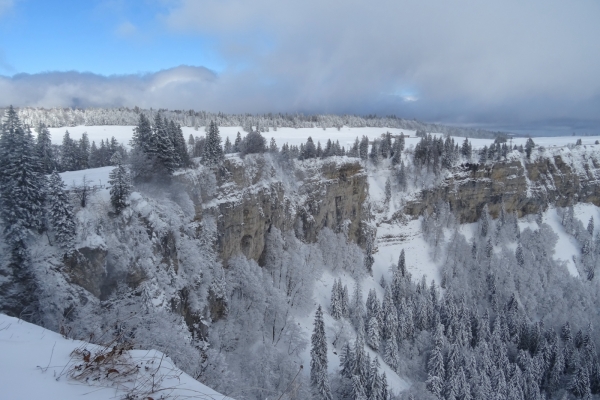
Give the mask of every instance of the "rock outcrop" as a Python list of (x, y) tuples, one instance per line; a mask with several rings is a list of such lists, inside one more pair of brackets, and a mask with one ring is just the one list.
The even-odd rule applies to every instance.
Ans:
[(418, 200), (410, 201), (404, 209), (405, 213), (412, 216), (418, 216), (428, 209), (430, 213), (438, 202), (447, 202), (463, 224), (477, 221), (483, 208), (487, 203), (491, 216), (497, 216), (503, 204), (507, 212), (517, 212), (519, 216), (535, 213), (551, 204), (562, 207), (579, 202), (588, 202), (600, 206), (600, 164), (593, 153), (584, 149), (573, 149), (563, 148), (552, 151), (543, 152), (530, 162), (518, 157), (489, 165), (475, 164), (464, 164), (453, 169), (439, 186), (422, 191)]
[(345, 229), (350, 240), (362, 244), (361, 223), (363, 216), (363, 205), (368, 195), (367, 176), (359, 162), (346, 159), (339, 159), (330, 161), (310, 160), (297, 167), (290, 164), (285, 170), (265, 156), (252, 155), (243, 160), (236, 158), (226, 159), (216, 178), (217, 188), (212, 196), (202, 196), (202, 214), (207, 213), (216, 217), (218, 237), (217, 241), (219, 254), (224, 261), (239, 253), (260, 262), (265, 246), (265, 235), (273, 227), (286, 231), (294, 229), (297, 235), (308, 242), (315, 242), (321, 228), (327, 227), (335, 231)]

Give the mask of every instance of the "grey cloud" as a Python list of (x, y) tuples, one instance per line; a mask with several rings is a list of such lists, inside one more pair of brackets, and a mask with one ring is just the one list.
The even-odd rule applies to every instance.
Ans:
[[(319, 110), (323, 107), (351, 111), (371, 109), (374, 104), (400, 114), (404, 111), (428, 118), (478, 119), (483, 122), (497, 115), (517, 121), (557, 118), (567, 109), (573, 118), (599, 118), (589, 104), (597, 104), (600, 87), (600, 47), (596, 38), (600, 37), (600, 25), (595, 21), (600, 9), (600, 3), (592, 0), (573, 2), (538, 0), (529, 1), (427, 0), (330, 1), (314, 0), (295, 1), (259, 0), (248, 2), (237, 0), (177, 1), (165, 21), (172, 30), (212, 35), (220, 38), (223, 50), (235, 59), (236, 43), (250, 41), (258, 48), (262, 42), (272, 43), (270, 51), (240, 55), (252, 67), (255, 74), (268, 78), (288, 93), (288, 106)], [(412, 91), (419, 101), (409, 105), (387, 94)]]
[(600, 14), (600, 2), (589, 0), (569, 2), (555, 0), (505, 1), (455, 0), (376, 0), (369, 2), (354, 0), (292, 0), (283, 2), (276, 0), (162, 0), (171, 4), (170, 12), (160, 18), (173, 33), (183, 35), (200, 35), (212, 38), (229, 68), (216, 74), (202, 67), (179, 67), (150, 74), (106, 77), (72, 72), (0, 77), (0, 102), (20, 105), (51, 106), (57, 105), (130, 106), (204, 109), (228, 112), (315, 112), (396, 114), (408, 118), (414, 117), (435, 122), (466, 123), (513, 126), (585, 126), (600, 130), (600, 47), (597, 40), (600, 30), (595, 18)]

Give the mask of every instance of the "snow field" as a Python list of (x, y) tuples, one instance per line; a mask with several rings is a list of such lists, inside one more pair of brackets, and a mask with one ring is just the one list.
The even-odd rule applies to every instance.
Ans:
[[(0, 314), (0, 351), (2, 358), (0, 365), (0, 386), (3, 398), (13, 400), (50, 399), (72, 400), (70, 399), (105, 400), (125, 397), (129, 389), (142, 384), (145, 372), (137, 372), (128, 385), (112, 385), (110, 379), (88, 384), (70, 379), (66, 374), (75, 361), (69, 355), (78, 348), (86, 348), (93, 352), (97, 346), (80, 341), (67, 339), (59, 334), (15, 318)], [(130, 350), (129, 354), (133, 363), (140, 366), (140, 371), (151, 371), (156, 368), (157, 383), (155, 398), (163, 395), (169, 398), (216, 400), (225, 400), (229, 399), (200, 383), (174, 366), (170, 359), (157, 350)]]
[[(384, 128), (368, 127), (356, 128), (342, 127), (339, 131), (335, 128), (328, 128), (324, 130), (320, 128), (278, 128), (276, 132), (272, 129), (268, 132), (262, 134), (269, 142), (271, 137), (275, 138), (279, 147), (287, 142), (291, 145), (299, 145), (305, 142), (310, 135), (316, 143), (320, 141), (323, 147), (329, 138), (333, 141), (338, 140), (346, 149), (353, 144), (356, 137), (366, 136), (371, 140), (380, 138), (382, 133), (389, 132), (396, 136), (402, 133), (410, 136), (405, 140), (406, 148), (416, 145), (421, 138), (414, 137), (416, 131), (394, 128)], [(73, 127), (49, 128), (53, 144), (61, 144), (64, 133), (68, 130), (72, 139), (78, 140), (83, 132), (87, 132), (90, 142), (95, 141), (97, 145), (103, 140), (109, 139), (113, 136), (121, 143), (127, 146), (133, 135), (134, 126), (77, 126)], [(537, 137), (533, 138), (536, 145), (547, 147), (564, 146), (575, 143), (579, 136), (563, 136), (561, 137)], [(243, 137), (247, 133), (240, 127), (218, 127), (224, 144), (227, 136), (233, 144), (238, 131)], [(181, 127), (186, 141), (191, 133), (194, 137), (206, 135), (204, 127), (199, 127), (197, 131), (192, 127)], [(493, 139), (469, 139), (474, 149), (480, 149), (493, 143)], [(593, 145), (596, 140), (600, 140), (600, 136), (587, 136), (581, 137), (583, 145)], [(525, 145), (527, 138), (516, 138), (509, 142), (515, 145)], [(455, 142), (461, 144), (465, 137), (454, 137)], [(433, 135), (442, 135), (433, 133)]]

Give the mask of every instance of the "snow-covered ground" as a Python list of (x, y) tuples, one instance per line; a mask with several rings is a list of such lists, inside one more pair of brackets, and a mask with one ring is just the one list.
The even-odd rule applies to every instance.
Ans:
[[(0, 314), (0, 397), (9, 400), (55, 399), (68, 400), (72, 399), (103, 400), (123, 398), (129, 393), (138, 393), (152, 387), (152, 380), (148, 381), (153, 373), (155, 385), (153, 393), (148, 392), (144, 398), (161, 398), (227, 400), (227, 397), (216, 392), (197, 381), (174, 366), (170, 359), (156, 350), (131, 350), (125, 356), (137, 370), (117, 385), (117, 378), (83, 381), (71, 379), (69, 375), (70, 369), (84, 361), (70, 355), (73, 351), (87, 349), (94, 353), (96, 346), (80, 341), (68, 339), (59, 334), (15, 318)], [(114, 376), (123, 375), (124, 366), (118, 366), (114, 371), (109, 369), (106, 373)]]
[[(273, 136), (279, 146), (287, 142), (291, 145), (299, 145), (305, 142), (310, 135), (315, 142), (320, 141), (324, 145), (329, 138), (333, 141), (338, 140), (346, 149), (353, 144), (356, 137), (360, 138), (364, 135), (371, 139), (380, 138), (382, 133), (389, 132), (395, 135), (402, 133), (410, 136), (406, 140), (406, 148), (417, 144), (420, 139), (414, 136), (416, 131), (393, 128), (375, 128), (371, 127), (357, 128), (342, 127), (339, 131), (335, 128), (328, 128), (324, 130), (320, 128), (280, 128), (276, 131), (271, 130), (262, 134), (269, 140)], [(50, 128), (53, 143), (60, 144), (65, 131), (69, 131), (71, 138), (76, 139), (80, 138), (82, 133), (87, 132), (90, 142), (95, 141), (97, 145), (101, 140), (109, 139), (113, 136), (121, 143), (128, 145), (133, 135), (133, 126), (77, 126), (75, 127)], [(537, 137), (533, 139), (537, 145), (547, 147), (573, 145), (579, 137), (575, 136), (564, 136), (560, 137)], [(238, 131), (244, 136), (246, 132), (240, 127), (219, 127), (223, 142), (228, 137), (233, 143)], [(205, 136), (205, 130), (203, 126), (196, 130), (191, 127), (182, 127), (183, 133), (186, 141), (190, 134), (194, 136)], [(470, 139), (474, 149), (478, 149), (493, 142), (491, 139)], [(600, 140), (600, 136), (581, 137), (583, 145), (593, 145), (596, 140)], [(523, 145), (527, 142), (525, 138), (517, 138), (512, 140), (512, 144)], [(465, 137), (454, 137), (455, 141), (461, 144)]]

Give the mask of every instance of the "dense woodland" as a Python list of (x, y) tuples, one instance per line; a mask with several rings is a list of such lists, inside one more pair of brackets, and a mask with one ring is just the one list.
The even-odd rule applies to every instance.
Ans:
[[(372, 273), (374, 244), (372, 237), (364, 250), (348, 240), (344, 233), (323, 229), (315, 243), (306, 243), (293, 233), (273, 229), (268, 233), (264, 266), (239, 255), (222, 264), (214, 250), (216, 223), (210, 217), (197, 222), (172, 178), (175, 170), (198, 168), (202, 182), (214, 182), (214, 172), (230, 152), (244, 157), (263, 152), (277, 165), (338, 156), (358, 158), (367, 168), (392, 170), (386, 186), (386, 203), (392, 196), (432, 180), (459, 163), (501, 161), (512, 149), (501, 138), (475, 155), (469, 140), (460, 143), (421, 132), (421, 142), (409, 153), (404, 148), (404, 138), (385, 133), (373, 143), (363, 136), (349, 150), (331, 141), (315, 144), (311, 138), (298, 147), (268, 142), (262, 130), (254, 125), (232, 143), (222, 143), (217, 126), (223, 121), (209, 121), (206, 135), (185, 139), (175, 119), (156, 113), (152, 119), (135, 109), (136, 126), (130, 152), (113, 140), (97, 144), (65, 135), (62, 146), (51, 146), (47, 127), (38, 123), (36, 138), (11, 107), (3, 123), (0, 141), (0, 215), (3, 228), (0, 294), (1, 309), (56, 330), (67, 330), (72, 337), (101, 337), (109, 333), (140, 346), (162, 349), (185, 371), (210, 386), (237, 399), (290, 398), (385, 400), (395, 398), (381, 364), (414, 383), (398, 397), (417, 399), (591, 399), (600, 397), (600, 364), (596, 347), (600, 344), (594, 329), (600, 322), (596, 271), (600, 262), (600, 234), (595, 235), (593, 218), (586, 227), (574, 217), (573, 208), (560, 209), (563, 227), (581, 245), (580, 278), (570, 277), (565, 266), (552, 258), (557, 236), (539, 214), (526, 229), (519, 228), (517, 216), (502, 211), (494, 221), (485, 208), (472, 239), (466, 239), (447, 204), (439, 204), (431, 214), (423, 215), (421, 229), (433, 259), (441, 264), (442, 281), (429, 283), (408, 273), (404, 249), (390, 268), (391, 280), (382, 279), (383, 299), (372, 289), (364, 303), (361, 282)], [(113, 268), (126, 270), (133, 259), (149, 278), (136, 289), (123, 285), (107, 298), (99, 300), (68, 284), (60, 274), (62, 260), (77, 256), (76, 243), (101, 237), (111, 252)], [(157, 270), (152, 254), (154, 239), (145, 233), (153, 216), (143, 214), (129, 194), (138, 189), (170, 226), (157, 224), (157, 229), (178, 231), (179, 270)], [(57, 171), (112, 165), (109, 207), (87, 205), (82, 189), (67, 191)], [(186, 290), (185, 306), (197, 310), (205, 309), (208, 297), (221, 306), (223, 317), (215, 320), (204, 334), (189, 329), (180, 316), (156, 307), (155, 292), (174, 296)], [(338, 277), (332, 287), (330, 303), (317, 306), (310, 342), (301, 333), (295, 319), (312, 313), (314, 282), (326, 271)], [(302, 374), (297, 357), (310, 348), (310, 373)], [(327, 355), (330, 344), (340, 356), (341, 364), (331, 369)], [(535, 144), (531, 141), (521, 150), (528, 159)], [(43, 254), (41, 243), (53, 249), (54, 254)], [(170, 193), (161, 194), (155, 188), (167, 185)], [(334, 326), (327, 330), (324, 321), (331, 316)]]

